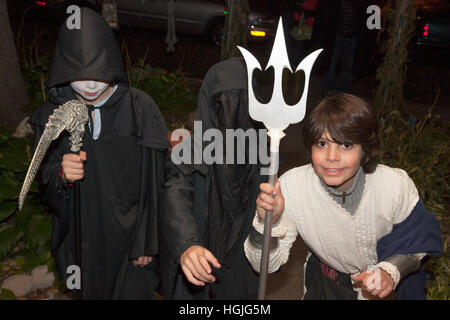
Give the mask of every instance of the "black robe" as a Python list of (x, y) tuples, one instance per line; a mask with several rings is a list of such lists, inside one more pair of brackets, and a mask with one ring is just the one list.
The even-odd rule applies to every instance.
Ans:
[[(256, 199), (259, 193), (259, 184), (268, 179), (260, 173), (261, 163), (248, 164), (248, 148), (245, 164), (231, 164), (184, 164), (176, 165), (168, 158), (166, 166), (166, 182), (164, 187), (162, 228), (163, 244), (161, 251), (161, 277), (164, 296), (169, 299), (256, 299), (258, 275), (252, 269), (245, 257), (243, 243), (250, 230), (256, 207)], [(249, 118), (246, 68), (242, 59), (232, 58), (213, 66), (206, 75), (199, 93), (198, 108), (203, 132), (211, 128), (219, 129), (225, 138), (225, 129), (256, 129), (262, 126)], [(198, 287), (189, 283), (182, 272), (179, 263), (180, 254), (193, 245), (200, 245), (211, 251), (218, 259), (222, 267), (213, 271), (217, 281), (204, 287)], [(203, 149), (210, 143), (199, 142)], [(180, 144), (189, 142), (194, 133)], [(224, 161), (226, 150), (224, 145)]]
[[(142, 91), (130, 88), (123, 67), (121, 54), (113, 34), (105, 20), (90, 9), (82, 8), (81, 13), (81, 30), (69, 30), (64, 22), (60, 32), (48, 79), (48, 99), (32, 116), (30, 121), (36, 132), (36, 145), (41, 136), (49, 116), (58, 105), (76, 98), (68, 83), (74, 80), (89, 79), (105, 81), (118, 86), (115, 92), (100, 109), (101, 131), (98, 139), (94, 140), (90, 128), (87, 124), (82, 149), (87, 153), (87, 160), (84, 164), (84, 177), (80, 182), (81, 212), (82, 286), (84, 299), (116, 299), (151, 298), (157, 281), (156, 269), (157, 259), (144, 268), (135, 267), (131, 261), (141, 256), (156, 256), (159, 251), (157, 228), (159, 211), (158, 195), (163, 183), (163, 166), (168, 146), (166, 125), (155, 102)], [(59, 173), (63, 155), (70, 152), (68, 135), (65, 130), (58, 139), (52, 142), (37, 177), (45, 191), (46, 198), (54, 212), (53, 220), (52, 251), (60, 275), (63, 280), (67, 279), (66, 268), (74, 263), (73, 188), (63, 182)]]

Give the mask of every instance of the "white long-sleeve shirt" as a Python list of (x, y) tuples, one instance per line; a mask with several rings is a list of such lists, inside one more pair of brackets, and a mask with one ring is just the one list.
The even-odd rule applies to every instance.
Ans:
[[(270, 252), (269, 263), (269, 273), (274, 272), (288, 260), (290, 249), (299, 233), (310, 250), (322, 261), (334, 269), (344, 273), (355, 275), (366, 270), (369, 266), (376, 265), (378, 261), (376, 250), (377, 242), (383, 237), (391, 232), (394, 224), (398, 224), (408, 217), (419, 199), (418, 191), (406, 172), (400, 169), (379, 165), (374, 173), (365, 175), (366, 180), (363, 194), (355, 214), (351, 215), (330, 197), (321, 184), (311, 165), (305, 165), (288, 171), (280, 177), (281, 191), (285, 199), (285, 209), (281, 216), (281, 221), (272, 230), (272, 236), (279, 237), (279, 246)], [(251, 245), (248, 238), (244, 245), (246, 256), (254, 269), (259, 272), (261, 251)], [(389, 272), (398, 284), (399, 277), (397, 268), (390, 268), (389, 263), (385, 263), (384, 269)], [(253, 223), (254, 227), (262, 233), (263, 227), (256, 215)]]

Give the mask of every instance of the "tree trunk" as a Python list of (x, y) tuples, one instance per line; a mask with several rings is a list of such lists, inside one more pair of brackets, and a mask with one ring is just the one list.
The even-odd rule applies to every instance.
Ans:
[(378, 109), (378, 113), (383, 117), (390, 113), (392, 110), (397, 109), (402, 113), (406, 113), (405, 106), (403, 89), (406, 75), (408, 52), (408, 45), (412, 38), (415, 30), (415, 22), (416, 14), (414, 6), (414, 0), (397, 0), (399, 1), (389, 0), (386, 5), (384, 18), (388, 16), (386, 29), (388, 34), (385, 42), (382, 48), (382, 52), (384, 52), (384, 58), (382, 63), (377, 70), (376, 78), (379, 82), (375, 98)]
[(225, 20), (224, 35), (222, 44), (221, 59), (224, 60), (236, 56), (240, 56), (240, 52), (237, 48), (238, 45), (245, 47), (247, 43), (249, 28), (248, 18), (249, 10), (248, 0), (227, 0), (227, 11), (228, 13)]
[(11, 128), (15, 126), (21, 121), (24, 116), (20, 109), (29, 102), (25, 85), (21, 73), (12, 32), (9, 19), (6, 0), (0, 0), (0, 82), (0, 128)]

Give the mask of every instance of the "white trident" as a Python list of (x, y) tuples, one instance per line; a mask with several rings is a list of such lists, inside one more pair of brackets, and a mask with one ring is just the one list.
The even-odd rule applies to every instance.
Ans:
[[(270, 138), (270, 142), (271, 162), (269, 170), (269, 182), (273, 187), (277, 179), (278, 166), (279, 160), (279, 147), (280, 141), (286, 134), (282, 131), (292, 124), (300, 122), (305, 116), (310, 74), (313, 65), (317, 57), (323, 49), (316, 50), (301, 61), (296, 70), (296, 71), (303, 70), (305, 74), (305, 80), (304, 91), (301, 98), (297, 104), (290, 106), (286, 104), (283, 96), (282, 85), (282, 73), (284, 68), (288, 68), (291, 73), (292, 73), (284, 39), (284, 32), (282, 24), (282, 19), (280, 18), (271, 54), (265, 71), (272, 65), (274, 69), (274, 87), (271, 99), (268, 104), (263, 104), (258, 101), (254, 95), (252, 84), (252, 77), (255, 69), (262, 70), (259, 62), (250, 52), (243, 48), (238, 46), (246, 62), (248, 78), (248, 90), (249, 114), (254, 120), (263, 122), (268, 131)], [(258, 299), (262, 300), (265, 296), (268, 268), (273, 211), (266, 211), (265, 218), (263, 246), (261, 260), (258, 293)]]

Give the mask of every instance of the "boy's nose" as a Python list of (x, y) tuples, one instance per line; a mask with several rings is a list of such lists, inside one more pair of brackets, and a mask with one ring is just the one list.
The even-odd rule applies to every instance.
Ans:
[(330, 161), (339, 161), (340, 159), (339, 149), (338, 147), (331, 144), (329, 148), (328, 147), (327, 158)]

